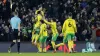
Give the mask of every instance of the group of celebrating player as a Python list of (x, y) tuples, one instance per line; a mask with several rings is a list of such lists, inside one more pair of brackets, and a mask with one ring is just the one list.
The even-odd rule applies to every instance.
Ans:
[[(45, 19), (44, 12), (42, 11), (42, 7), (40, 7), (39, 10), (38, 9), (35, 13), (35, 18), (33, 27), (32, 38), (32, 44), (37, 46), (39, 52), (46, 52), (46, 41), (48, 37), (47, 25), (51, 25), (50, 26), (52, 33), (52, 38), (51, 43), (55, 53), (56, 51), (56, 49), (57, 47), (65, 45), (67, 42), (68, 44), (69, 52), (74, 52), (73, 48), (74, 44), (74, 40), (73, 42), (75, 35), (76, 31), (77, 33), (76, 23), (74, 19), (72, 19), (72, 15), (70, 13), (67, 19), (65, 21), (62, 28), (62, 32), (60, 35), (57, 30), (56, 19), (51, 19), (50, 22)], [(63, 43), (58, 44), (56, 45), (55, 43), (57, 39), (57, 38), (59, 35), (65, 37), (63, 39)]]

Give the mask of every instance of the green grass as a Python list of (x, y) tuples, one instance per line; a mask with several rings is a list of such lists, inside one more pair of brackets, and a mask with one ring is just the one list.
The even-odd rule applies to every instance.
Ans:
[(20, 54), (16, 53), (0, 53), (0, 56), (99, 56), (100, 55), (99, 51), (98, 53), (70, 53), (72, 54), (66, 53), (24, 53)]

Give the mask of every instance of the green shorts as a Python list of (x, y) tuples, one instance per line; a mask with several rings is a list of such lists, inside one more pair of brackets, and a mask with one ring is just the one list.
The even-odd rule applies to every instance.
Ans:
[(52, 41), (56, 42), (55, 41), (57, 40), (58, 34), (54, 34), (56, 35), (52, 35)]
[(41, 43), (45, 43), (47, 39), (47, 36), (41, 36), (39, 39), (40, 44)]
[(69, 40), (73, 40), (75, 35), (76, 34), (70, 33), (66, 34), (66, 35), (63, 39), (63, 43), (69, 42), (67, 41)]
[(39, 34), (40, 30), (41, 29), (36, 29), (34, 34)]

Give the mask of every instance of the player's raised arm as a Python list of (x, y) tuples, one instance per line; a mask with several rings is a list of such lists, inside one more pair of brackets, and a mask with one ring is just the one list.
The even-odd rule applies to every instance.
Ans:
[(43, 19), (46, 24), (51, 24), (51, 22), (49, 22), (45, 19)]
[(42, 16), (44, 16), (44, 12), (42, 10), (41, 12)]
[(66, 26), (66, 21), (65, 21), (62, 28), (62, 33), (64, 34)]

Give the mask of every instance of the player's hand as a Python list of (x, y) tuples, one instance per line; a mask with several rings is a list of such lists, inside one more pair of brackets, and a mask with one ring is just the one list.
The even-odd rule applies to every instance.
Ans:
[(18, 32), (18, 36), (20, 36), (20, 32)]

